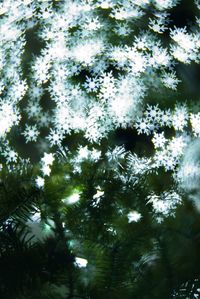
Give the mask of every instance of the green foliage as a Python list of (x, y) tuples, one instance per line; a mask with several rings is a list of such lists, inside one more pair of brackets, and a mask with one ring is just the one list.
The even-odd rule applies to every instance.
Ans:
[[(20, 299), (72, 298), (93, 299), (114, 299), (127, 298), (150, 299), (171, 298), (174, 293), (176, 298), (187, 298), (188, 294), (198, 292), (198, 281), (200, 265), (199, 250), (199, 216), (190, 202), (185, 197), (184, 204), (177, 209), (176, 217), (170, 217), (161, 223), (155, 221), (151, 208), (144, 199), (147, 195), (150, 187), (158, 192), (162, 190), (151, 174), (147, 180), (145, 189), (142, 181), (133, 187), (127, 185), (125, 189), (104, 160), (94, 165), (87, 163), (82, 165), (84, 175), (80, 176), (71, 172), (71, 177), (70, 184), (64, 176), (71, 171), (67, 161), (61, 165), (54, 164), (52, 171), (52, 176), (48, 178), (43, 191), (36, 188), (31, 179), (34, 169), (24, 170), (18, 173), (4, 170), (1, 175), (0, 203), (1, 209), (0, 252), (0, 298), (5, 299), (15, 298)], [(141, 212), (143, 216), (139, 222), (128, 222), (127, 211), (136, 209)], [(61, 199), (70, 196), (74, 189), (80, 190), (80, 200), (73, 204), (68, 204)], [(93, 204), (97, 186), (105, 190), (97, 207)], [(75, 261), (76, 256), (87, 259), (88, 263), (86, 268), (77, 267)], [(39, 223), (33, 221), (32, 217), (37, 210), (41, 211), (41, 218)], [(39, 227), (42, 238), (35, 237), (34, 225)], [(50, 234), (45, 232), (48, 224)]]
[(34, 212), (38, 203), (39, 193), (38, 189), (35, 188), (32, 178), (33, 174), (33, 169), (28, 167), (24, 171), (23, 166), (20, 167), (16, 170), (9, 170), (5, 167), (0, 174), (0, 204), (1, 208), (0, 213), (0, 224), (4, 223), (8, 219), (10, 219), (22, 221), (26, 221), (30, 215), (30, 214)]

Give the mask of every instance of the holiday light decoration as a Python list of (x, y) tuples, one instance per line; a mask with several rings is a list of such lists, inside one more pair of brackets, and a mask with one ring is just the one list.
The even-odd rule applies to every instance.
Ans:
[[(78, 171), (78, 164), (84, 159), (100, 159), (101, 154), (96, 145), (100, 145), (102, 140), (108, 137), (111, 132), (117, 129), (135, 128), (138, 134), (152, 135), (152, 143), (155, 149), (154, 155), (144, 162), (145, 157), (138, 160), (134, 153), (129, 153), (128, 167), (139, 173), (158, 169), (163, 166), (166, 171), (175, 171), (187, 146), (194, 138), (199, 136), (199, 112), (185, 102), (175, 102), (168, 108), (161, 109), (159, 99), (153, 104), (145, 104), (152, 90), (168, 90), (178, 94), (181, 78), (176, 73), (176, 63), (188, 64), (199, 63), (199, 18), (190, 30), (189, 26), (177, 27), (170, 23), (170, 9), (178, 5), (180, 1), (77, 1), (14, 1), (2, 1), (1, 8), (1, 99), (0, 103), (1, 123), (1, 163), (15, 166), (21, 158), (13, 143), (13, 132), (22, 137), (25, 143), (40, 144), (41, 140), (46, 144), (44, 155), (54, 155), (56, 148), (60, 149), (65, 139), (77, 132), (82, 134), (89, 144), (93, 145), (93, 152), (80, 144), (74, 163), (74, 168)], [(135, 24), (147, 15), (148, 7), (152, 7), (151, 17), (146, 18), (142, 28), (137, 34), (133, 33)], [(50, 175), (50, 167), (41, 156), (41, 169), (43, 177)], [(28, 38), (29, 32), (33, 32), (33, 36), (38, 42), (38, 50), (33, 48)], [(168, 139), (165, 134), (167, 126), (175, 131)], [(42, 178), (37, 178), (36, 183), (39, 187), (43, 185)], [(199, 10), (198, 2), (193, 2)]]
[[(110, 240), (120, 239), (112, 255), (117, 254), (121, 247), (121, 238), (125, 240), (123, 233), (141, 226), (151, 219), (153, 226), (158, 227), (176, 218), (176, 211), (184, 207), (184, 198), (188, 197), (194, 204), (196, 211), (200, 211), (199, 197), (200, 167), (199, 157), (200, 117), (198, 78), (200, 59), (200, 4), (198, 0), (191, 0), (192, 12), (197, 14), (188, 21), (175, 18), (185, 3), (181, 0), (23, 0), (2, 0), (0, 4), (0, 175), (7, 171), (11, 174), (21, 174), (27, 166), (32, 167), (33, 175), (29, 183), (41, 194), (45, 194), (46, 198), (30, 221), (39, 230), (39, 239), (44, 240), (43, 235), (57, 236), (63, 230), (67, 241), (65, 245), (58, 243), (60, 247), (69, 245), (70, 253), (75, 255), (72, 263), (76, 269), (84, 268), (98, 277), (98, 262), (104, 260), (104, 249), (97, 246), (98, 255), (91, 254), (91, 245), (80, 251), (85, 233), (89, 240), (93, 232), (97, 241), (103, 238), (99, 231)], [(141, 255), (137, 252), (133, 258), (138, 258), (138, 262), (133, 262), (134, 270), (139, 269), (143, 273), (142, 264), (154, 265), (158, 258), (156, 251), (163, 241), (151, 238), (152, 252)], [(60, 231), (56, 233), (56, 227), (61, 221)], [(113, 259), (112, 267), (117, 259)], [(133, 277), (137, 281), (135, 271)], [(90, 224), (91, 218), (95, 225)], [(185, 283), (181, 281), (183, 288)], [(131, 285), (130, 281), (126, 285)]]

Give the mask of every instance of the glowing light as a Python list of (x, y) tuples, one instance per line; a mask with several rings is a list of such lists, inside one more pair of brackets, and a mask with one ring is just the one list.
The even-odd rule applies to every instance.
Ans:
[(64, 199), (62, 201), (67, 204), (73, 204), (79, 201), (80, 199), (80, 194), (78, 190), (74, 190), (74, 191), (71, 195)]
[(83, 268), (85, 268), (87, 266), (88, 262), (87, 260), (82, 258), (76, 257), (75, 259), (75, 263), (78, 267)]
[(49, 154), (45, 153), (44, 152), (44, 157), (41, 159), (44, 164), (47, 165), (52, 165), (54, 160), (54, 157), (52, 153)]
[(39, 176), (37, 177), (35, 183), (36, 181), (36, 185), (39, 189), (40, 188), (44, 187), (45, 180), (43, 180), (45, 179)]
[(141, 214), (136, 211), (133, 211), (129, 212), (127, 216), (128, 216), (128, 220), (129, 224), (131, 222), (138, 222), (141, 218), (142, 217)]

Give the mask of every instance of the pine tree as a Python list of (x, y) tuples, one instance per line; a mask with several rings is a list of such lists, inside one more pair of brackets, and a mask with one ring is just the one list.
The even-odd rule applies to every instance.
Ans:
[(2, 0), (0, 7), (0, 199), (0, 298), (5, 299), (130, 299), (159, 299), (200, 298), (199, 217), (200, 148), (199, 138), (200, 132), (199, 81), (199, 49), (200, 1), (172, 0), (16, 0)]

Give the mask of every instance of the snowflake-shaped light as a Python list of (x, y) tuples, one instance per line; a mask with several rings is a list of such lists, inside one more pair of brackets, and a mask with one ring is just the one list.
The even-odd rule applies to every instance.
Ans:
[(152, 139), (152, 143), (153, 142), (155, 148), (162, 148), (164, 147), (167, 140), (164, 136), (164, 132), (160, 133), (156, 133), (155, 131), (154, 136)]
[(63, 135), (61, 131), (60, 130), (56, 130), (50, 129), (50, 132), (48, 136), (47, 137), (48, 141), (49, 140), (51, 146), (58, 145), (60, 146), (61, 144), (62, 138), (63, 140)]
[(32, 141), (36, 141), (39, 135), (39, 131), (36, 125), (30, 126), (32, 125), (28, 125), (26, 124), (24, 132), (21, 134), (24, 135), (26, 142), (27, 143)]
[(131, 222), (137, 222), (141, 219), (142, 215), (136, 211), (132, 211), (128, 213), (127, 218), (128, 216), (128, 220), (129, 224)]

